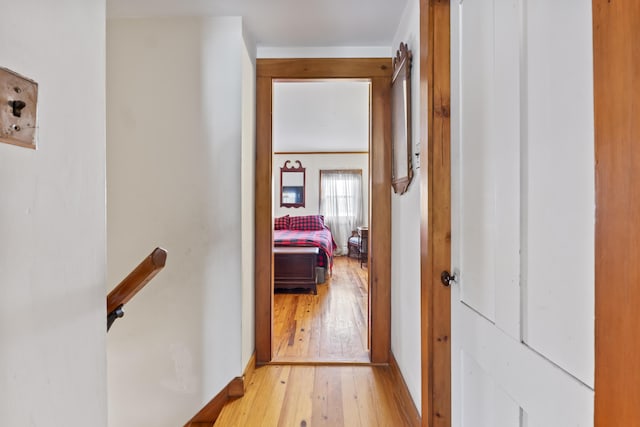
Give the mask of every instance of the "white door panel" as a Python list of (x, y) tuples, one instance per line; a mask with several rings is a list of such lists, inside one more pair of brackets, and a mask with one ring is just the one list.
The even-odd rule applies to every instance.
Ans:
[[(495, 320), (495, 235), (496, 221), (495, 175), (497, 163), (494, 153), (493, 136), (494, 109), (493, 84), (494, 69), (493, 64), (493, 8), (484, 1), (465, 2), (461, 20), (462, 35), (460, 44), (461, 56), (461, 92), (464, 99), (460, 106), (463, 119), (461, 122), (462, 170), (461, 190), (466, 209), (461, 213), (461, 261), (460, 297), (463, 302), (491, 321)], [(483, 285), (478, 286), (465, 280), (467, 275)]]
[[(479, 318), (476, 313), (463, 305), (457, 304), (456, 309), (452, 314), (457, 320), (455, 328), (452, 332), (454, 348), (452, 352), (452, 367), (464, 373), (464, 366), (460, 366), (463, 359), (472, 359), (482, 370), (511, 399), (528, 414), (529, 426), (559, 427), (578, 426), (584, 427), (593, 425), (593, 391), (542, 356), (509, 336), (485, 319)], [(463, 413), (460, 402), (453, 400), (454, 414)], [(459, 373), (459, 384), (452, 383), (452, 388), (463, 387), (464, 379)], [(478, 423), (473, 427), (494, 427), (491, 425)], [(455, 416), (453, 426), (465, 426), (456, 422)]]
[(503, 390), (496, 386), (495, 381), (476, 363), (474, 359), (463, 352), (461, 356), (462, 374), (462, 397), (463, 413), (462, 426), (467, 427), (473, 427), (481, 425), (497, 427), (510, 427), (518, 425), (520, 417), (520, 407)]
[(461, 53), (460, 94), (461, 133), (460, 188), (464, 209), (460, 212), (461, 222), (460, 285), (461, 300), (514, 337), (520, 338), (519, 276), (520, 218), (520, 167), (519, 48), (519, 9), (517, 0), (505, 0), (497, 2), (482, 0), (470, 0), (461, 5), (461, 28), (460, 49)]
[(520, 339), (520, 288), (519, 284), (520, 272), (520, 158), (520, 118), (521, 114), (520, 101), (520, 45), (519, 40), (521, 16), (520, 4), (518, 0), (495, 1), (494, 57), (495, 69), (494, 75), (495, 119), (493, 123), (495, 136), (493, 152), (497, 160), (495, 190), (497, 200), (496, 219), (497, 228), (495, 237), (496, 255), (494, 262), (496, 273), (495, 296), (496, 326), (516, 339)]
[(527, 204), (528, 226), (527, 264), (528, 269), (525, 305), (527, 313), (523, 338), (529, 345), (589, 385), (593, 387), (594, 309), (594, 241), (595, 204), (594, 183), (592, 35), (591, 2), (582, 0), (544, 1), (528, 0), (527, 5), (527, 59), (526, 63), (528, 112), (526, 137), (528, 148), (527, 168), (528, 172)]
[[(570, 98), (584, 89), (585, 82), (593, 82), (583, 44), (590, 46), (590, 1), (568, 0), (560, 5), (554, 0), (452, 0), (451, 14), (452, 74), (452, 269), (458, 279), (452, 290), (452, 425), (461, 427), (544, 426), (593, 426), (593, 314), (593, 113), (587, 113), (591, 95)], [(556, 117), (578, 98), (582, 103), (567, 122)], [(581, 34), (558, 42), (559, 32), (574, 30)], [(546, 13), (561, 14), (550, 19), (545, 19)], [(567, 50), (567, 44), (576, 46), (575, 52)], [(557, 73), (565, 68), (572, 73)]]

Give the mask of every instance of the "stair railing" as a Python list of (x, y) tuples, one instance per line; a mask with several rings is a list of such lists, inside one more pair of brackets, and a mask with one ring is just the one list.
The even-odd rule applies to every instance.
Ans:
[(163, 269), (166, 263), (167, 253), (165, 249), (158, 247), (151, 252), (137, 267), (108, 294), (107, 299), (107, 332), (116, 319), (123, 317), (124, 313), (123, 306), (135, 296), (159, 271)]

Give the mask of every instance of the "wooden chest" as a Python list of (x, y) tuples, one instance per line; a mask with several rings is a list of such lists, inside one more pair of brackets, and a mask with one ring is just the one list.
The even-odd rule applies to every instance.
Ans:
[(316, 265), (319, 252), (319, 248), (315, 247), (274, 247), (274, 288), (279, 289), (291, 289), (302, 288), (312, 290), (314, 294), (317, 294)]

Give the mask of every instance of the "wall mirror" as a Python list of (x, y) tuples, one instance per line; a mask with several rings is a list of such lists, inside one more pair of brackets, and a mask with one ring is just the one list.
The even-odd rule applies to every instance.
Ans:
[(305, 207), (305, 169), (299, 160), (294, 161), (293, 166), (291, 161), (288, 159), (280, 169), (280, 194), (281, 198), (280, 202), (280, 206), (285, 207), (292, 207), (296, 208), (301, 207)]
[(391, 179), (394, 192), (401, 194), (405, 193), (413, 177), (412, 156), (411, 113), (411, 67), (412, 55), (406, 44), (401, 43), (393, 62), (393, 71), (391, 97), (392, 111), (392, 174)]

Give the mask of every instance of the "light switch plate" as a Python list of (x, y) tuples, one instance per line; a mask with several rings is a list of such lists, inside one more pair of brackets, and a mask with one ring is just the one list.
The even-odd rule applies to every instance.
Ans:
[(0, 142), (36, 149), (36, 128), (37, 96), (38, 86), (36, 82), (5, 68), (0, 68)]

